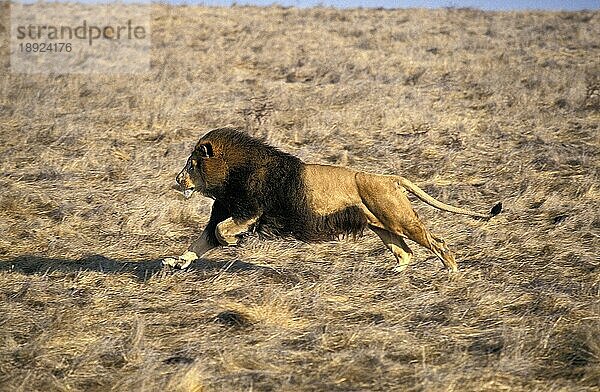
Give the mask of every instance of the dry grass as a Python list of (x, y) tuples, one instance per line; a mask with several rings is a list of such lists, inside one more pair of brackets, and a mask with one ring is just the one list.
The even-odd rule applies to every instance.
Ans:
[[(11, 75), (6, 44), (0, 46), (0, 209), (0, 389), (8, 391), (61, 390), (135, 390), (225, 391), (240, 390), (593, 391), (600, 385), (600, 128), (600, 13), (494, 13), (455, 9), (398, 11), (260, 8), (154, 7), (152, 67), (149, 73), (117, 77), (106, 75)], [(196, 196), (187, 202), (170, 187), (194, 141), (208, 129), (233, 123), (310, 162), (340, 163), (364, 170), (403, 174), (447, 202), (482, 210), (502, 199), (506, 212), (488, 224), (415, 204), (429, 226), (455, 248), (462, 272), (450, 277), (426, 251), (415, 248), (418, 262), (402, 275), (389, 271), (392, 257), (371, 233), (361, 240), (311, 245), (285, 241), (263, 242), (251, 238), (243, 248), (216, 251), (184, 273), (162, 270), (158, 259), (181, 252), (206, 223), (211, 201)], [(2, 5), (0, 38), (7, 43), (7, 4)]]

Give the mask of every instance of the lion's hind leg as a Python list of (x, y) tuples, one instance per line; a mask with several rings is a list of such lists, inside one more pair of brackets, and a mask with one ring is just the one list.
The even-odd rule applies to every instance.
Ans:
[(429, 249), (440, 259), (448, 271), (455, 272), (459, 270), (453, 254), (449, 249), (445, 243), (445, 241), (438, 237), (431, 234), (419, 220), (417, 224), (411, 225), (404, 230), (408, 238)]
[(398, 184), (395, 177), (369, 174), (359, 172), (356, 176), (358, 190), (361, 198), (369, 213), (367, 214), (372, 224), (385, 230), (395, 237), (399, 237), (403, 243), (402, 237), (407, 238), (431, 250), (443, 263), (446, 268), (451, 271), (457, 271), (457, 265), (453, 255), (446, 245), (443, 240), (431, 234), (413, 209), (403, 187)]
[(394, 270), (398, 272), (404, 271), (410, 263), (413, 257), (413, 253), (402, 237), (387, 230), (370, 225), (370, 229), (374, 231), (380, 238), (389, 250), (392, 252), (396, 259), (397, 263)]

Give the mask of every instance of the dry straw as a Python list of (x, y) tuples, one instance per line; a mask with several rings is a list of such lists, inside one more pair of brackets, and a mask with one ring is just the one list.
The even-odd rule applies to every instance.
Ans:
[[(365, 10), (173, 7), (153, 5), (151, 72), (133, 75), (11, 75), (7, 45), (0, 45), (0, 258), (0, 389), (8, 391), (62, 390), (227, 391), (237, 390), (570, 391), (596, 390), (600, 382), (600, 214), (599, 13), (489, 13), (470, 10)], [(417, 262), (401, 275), (388, 270), (393, 261), (375, 236), (316, 245), (285, 241), (262, 242), (249, 238), (245, 248), (217, 250), (185, 272), (164, 271), (159, 259), (182, 252), (207, 221), (211, 201), (196, 196), (187, 202), (170, 186), (196, 139), (210, 128), (234, 124), (307, 161), (348, 165), (354, 168), (406, 176), (443, 201), (480, 210), (502, 199), (506, 212), (488, 223), (438, 211), (414, 202), (426, 223), (456, 250), (461, 272), (450, 277), (429, 253), (415, 247)], [(8, 41), (7, 3), (1, 11), (0, 39)]]

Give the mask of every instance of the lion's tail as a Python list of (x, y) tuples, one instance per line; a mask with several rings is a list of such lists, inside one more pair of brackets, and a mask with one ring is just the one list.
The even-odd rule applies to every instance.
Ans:
[(424, 202), (432, 206), (445, 211), (461, 214), (482, 218), (487, 220), (494, 216), (499, 214), (502, 210), (502, 203), (498, 202), (487, 214), (480, 213), (457, 207), (446, 204), (432, 197), (416, 185), (407, 179), (399, 176), (397, 176), (401, 185)]

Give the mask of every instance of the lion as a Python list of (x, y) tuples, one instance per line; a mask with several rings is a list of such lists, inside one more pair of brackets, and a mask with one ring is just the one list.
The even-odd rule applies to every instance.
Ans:
[(402, 176), (374, 174), (337, 166), (305, 163), (296, 157), (273, 147), (234, 128), (219, 128), (206, 133), (198, 142), (176, 180), (185, 198), (189, 198), (197, 192), (214, 200), (208, 223), (199, 238), (180, 257), (170, 257), (163, 260), (164, 265), (183, 269), (212, 249), (222, 246), (237, 246), (244, 234), (256, 232), (264, 238), (291, 237), (304, 242), (327, 241), (350, 235), (360, 236), (367, 227), (377, 234), (396, 259), (395, 271), (403, 271), (410, 263), (414, 255), (406, 242), (407, 238), (428, 249), (439, 258), (448, 271), (458, 271), (455, 257), (443, 240), (430, 232), (413, 209), (407, 195), (408, 191), (427, 204), (442, 210), (487, 220), (501, 212), (502, 206), (499, 202), (486, 214), (448, 205), (436, 199)]

